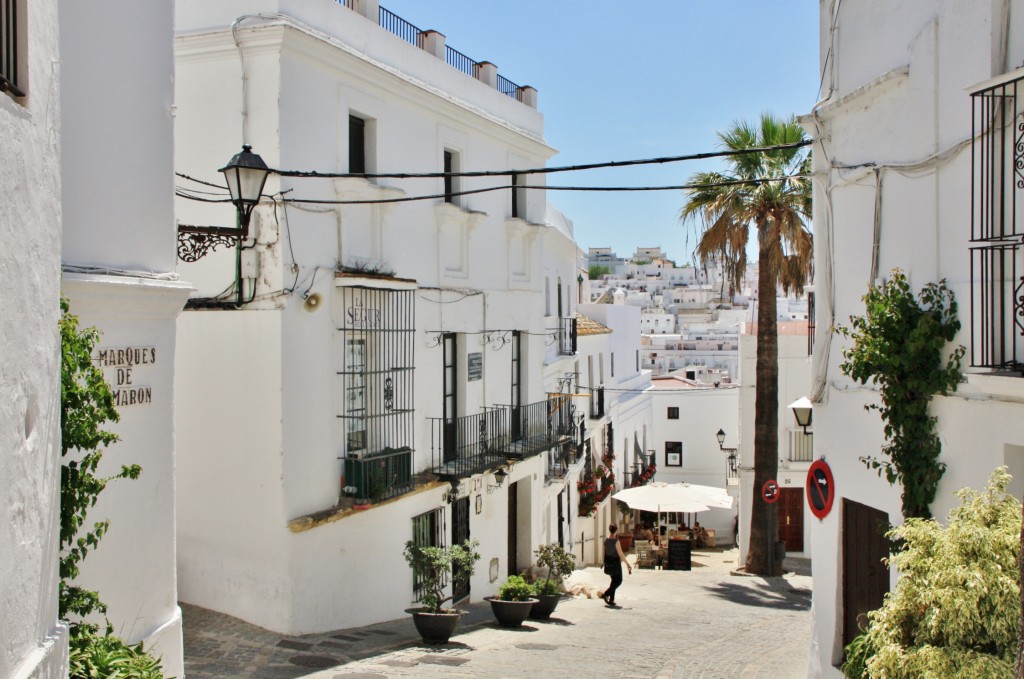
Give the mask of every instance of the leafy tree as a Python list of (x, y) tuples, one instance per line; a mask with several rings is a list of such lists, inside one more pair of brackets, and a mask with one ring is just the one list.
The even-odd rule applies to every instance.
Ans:
[(610, 267), (603, 265), (591, 265), (588, 269), (588, 276), (589, 280), (598, 280), (602, 276), (610, 273)]
[(576, 565), (575, 556), (559, 545), (553, 543), (540, 546), (535, 552), (538, 565), (549, 569), (543, 583), (535, 583), (538, 594), (558, 594), (559, 586), (565, 578), (572, 574)]
[(992, 473), (984, 493), (967, 488), (957, 492), (961, 504), (950, 512), (945, 528), (933, 519), (911, 517), (903, 526), (890, 530), (889, 537), (902, 543), (904, 548), (889, 560), (902, 575), (881, 608), (868, 614), (868, 629), (846, 647), (845, 675), (852, 678), (883, 677), (894, 679), (926, 677), (1011, 677), (1017, 645), (1017, 623), (1021, 612), (1019, 578), (1021, 503), (1005, 492), (1010, 477), (1004, 466)]
[[(743, 153), (727, 157), (727, 172), (699, 172), (687, 179), (698, 187), (687, 190), (687, 200), (680, 212), (680, 221), (697, 223), (702, 232), (695, 252), (704, 265), (722, 260), (731, 288), (739, 288), (746, 271), (746, 249), (753, 230), (758, 242), (758, 297), (754, 451), (755, 462), (754, 489), (747, 571), (759, 574), (777, 574), (772, 552), (779, 528), (775, 507), (760, 500), (759, 488), (778, 473), (778, 381), (776, 295), (780, 283), (785, 291), (802, 288), (811, 275), (812, 236), (807, 224), (811, 214), (811, 186), (808, 174), (810, 156), (804, 147), (791, 146), (781, 149)], [(737, 122), (718, 135), (722, 149), (736, 151), (797, 144), (807, 140), (803, 130), (793, 117), (783, 119), (765, 112), (756, 123)]]
[(480, 541), (472, 540), (463, 543), (444, 547), (428, 546), (418, 546), (412, 540), (406, 543), (403, 554), (407, 562), (418, 577), (423, 587), (423, 593), (421, 601), (426, 612), (435, 613), (444, 612), (442, 605), (453, 597), (444, 595), (445, 584), (452, 578), (453, 568), (459, 579), (467, 579), (473, 574), (476, 562), (482, 557), (476, 550)]
[(960, 328), (955, 297), (943, 281), (926, 285), (915, 298), (904, 273), (896, 268), (881, 286), (871, 288), (864, 298), (866, 315), (851, 317), (851, 328), (838, 327), (838, 333), (855, 341), (853, 347), (844, 351), (843, 372), (863, 384), (871, 380), (880, 387), (881, 404), (868, 404), (867, 408), (879, 411), (884, 421), (885, 444), (882, 452), (889, 460), (866, 457), (861, 460), (885, 476), (889, 484), (902, 484), (902, 508), (905, 517), (930, 517), (929, 506), (934, 498), (946, 465), (938, 460), (942, 446), (934, 430), (936, 419), (928, 414), (928, 407), (933, 395), (954, 392), (961, 377), (960, 363), (965, 347), (956, 347), (943, 363), (943, 353)]
[(109, 521), (100, 521), (85, 529), (87, 514), (109, 481), (120, 478), (137, 478), (142, 469), (137, 465), (122, 466), (121, 471), (110, 477), (97, 476), (97, 470), (102, 458), (102, 448), (118, 440), (118, 435), (103, 428), (108, 422), (116, 422), (119, 418), (110, 388), (101, 370), (93, 363), (92, 354), (100, 333), (94, 328), (81, 329), (77, 317), (70, 313), (68, 301), (62, 297), (60, 327), (62, 357), (61, 380), (61, 417), (62, 451), (61, 485), (59, 615), (70, 622), (70, 678), (119, 676), (128, 679), (160, 679), (160, 661), (145, 652), (140, 644), (130, 646), (114, 635), (109, 621), (102, 635), (97, 624), (86, 622), (86, 616), (105, 613), (107, 609), (97, 592), (72, 584), (80, 571), (79, 565), (91, 549), (95, 549), (109, 526)]

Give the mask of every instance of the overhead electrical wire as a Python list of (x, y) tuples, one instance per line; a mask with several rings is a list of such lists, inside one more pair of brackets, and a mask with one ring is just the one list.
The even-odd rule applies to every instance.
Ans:
[[(340, 205), (388, 204), (429, 200), (433, 200), (507, 190), (577, 191), (582, 192), (623, 192), (685, 190), (726, 186), (756, 185), (792, 179), (808, 178), (807, 173), (748, 180), (729, 180), (721, 182), (650, 186), (590, 186), (510, 185), (506, 184), (454, 192), (376, 199), (330, 199), (280, 198), (281, 202), (288, 203)], [(229, 198), (217, 199), (204, 198), (194, 195), (179, 187), (175, 195), (195, 201), (216, 203), (231, 202)]]

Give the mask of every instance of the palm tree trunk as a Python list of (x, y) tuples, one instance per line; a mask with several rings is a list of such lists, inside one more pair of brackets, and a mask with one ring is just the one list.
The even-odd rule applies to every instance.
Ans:
[(759, 226), (759, 259), (755, 405), (754, 456), (755, 463), (751, 515), (750, 538), (746, 564), (746, 572), (764, 575), (781, 575), (781, 563), (777, 569), (774, 557), (774, 546), (778, 533), (778, 520), (775, 504), (767, 504), (760, 495), (763, 484), (770, 479), (776, 479), (778, 468), (778, 406), (777, 307), (776, 295), (778, 272), (772, 265), (777, 259), (772, 251), (778, 247), (777, 236), (763, 221)]

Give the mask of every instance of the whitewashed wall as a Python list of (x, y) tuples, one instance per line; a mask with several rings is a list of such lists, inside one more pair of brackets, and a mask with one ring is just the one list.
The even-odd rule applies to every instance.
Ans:
[[(179, 324), (179, 360), (199, 368), (178, 378), (179, 487), (189, 506), (178, 505), (181, 599), (288, 633), (321, 631), (397, 618), (412, 602), (412, 578), (401, 552), (416, 515), (445, 505), (441, 497), (449, 486), (427, 484), (412, 493), (340, 520), (314, 521), (309, 515), (332, 510), (339, 498), (342, 453), (337, 369), (343, 312), (335, 268), (366, 263), (392, 272), (416, 292), (414, 466), (421, 471), (432, 466), (430, 418), (441, 417), (442, 350), (436, 342), (439, 332), (460, 332), (457, 366), (464, 381), (469, 353), (482, 353), (483, 378), (460, 385), (459, 415), (477, 414), (483, 406), (509, 403), (511, 347), (484, 343), (484, 330), (523, 330), (526, 403), (541, 400), (548, 389), (542, 371), (550, 319), (543, 314), (545, 251), (549, 240), (559, 249), (573, 278), (576, 247), (561, 225), (547, 226), (543, 193), (527, 195), (525, 219), (511, 219), (507, 190), (459, 198), (455, 206), (434, 200), (382, 206), (276, 206), (266, 200), (254, 216), (255, 252), (260, 265), (255, 302), (244, 311), (188, 311)], [(453, 69), (332, 1), (249, 4), (178, 2), (176, 157), (180, 171), (209, 180), (245, 139), (272, 167), (347, 171), (349, 112), (372, 120), (370, 164), (377, 171), (439, 172), (444, 149), (458, 150), (463, 169), (542, 166), (553, 152), (542, 141), (541, 116), (534, 110)], [(481, 539), (482, 561), (472, 582), (473, 599), (493, 593), (507, 572), (507, 485), (519, 481), (520, 522), (517, 561), (525, 568), (544, 534), (542, 456), (514, 465), (505, 489), (485, 492), (492, 475), (463, 483), (463, 493), (481, 494), (481, 514), (471, 510), (470, 534)], [(325, 200), (390, 198), (442, 192), (441, 180), (271, 179), (264, 193)], [(219, 292), (232, 278), (233, 252), (220, 251), (182, 270), (205, 296)], [(247, 83), (243, 122), (240, 56), (227, 29), (238, 15), (256, 9), (284, 12), (299, 19), (248, 19), (239, 30)], [(230, 225), (231, 209), (179, 201), (179, 218), (186, 223)], [(302, 306), (303, 294), (322, 294), (325, 304), (310, 313)], [(490, 179), (465, 179), (461, 189), (485, 187)], [(491, 580), (490, 560), (497, 559), (497, 575)], [(381, 596), (382, 583), (399, 583)]]
[[(716, 434), (720, 428), (727, 433), (726, 446), (737, 447), (740, 387), (698, 387), (672, 386), (672, 380), (659, 381), (651, 391), (653, 415), (653, 434), (650, 447), (654, 449), (658, 466), (656, 480), (668, 483), (686, 482), (728, 489), (732, 495), (736, 487), (727, 485), (726, 475), (727, 459), (719, 448)], [(731, 544), (734, 518), (739, 510), (738, 497), (733, 509), (714, 508), (697, 516), (703, 527), (716, 530), (716, 539), (723, 545)], [(677, 441), (683, 444), (682, 467), (667, 466), (666, 441)], [(674, 420), (667, 419), (668, 407), (678, 408), (679, 418)]]
[(121, 442), (109, 448), (103, 462), (108, 471), (133, 462), (143, 467), (140, 479), (110, 484), (89, 519), (109, 518), (111, 527), (101, 544), (84, 562), (80, 583), (97, 591), (110, 608), (107, 614), (116, 632), (131, 642), (141, 641), (163, 659), (164, 670), (169, 676), (183, 673), (181, 626), (175, 575), (173, 389), (175, 366), (175, 319), (191, 288), (177, 280), (173, 149), (173, 8), (115, 0), (84, 4), (67, 0), (60, 3), (62, 79), (63, 290), (84, 323), (97, 326), (103, 334), (98, 350), (131, 350), (131, 356), (150, 354), (151, 363), (131, 365), (119, 360), (103, 363), (119, 405)]
[(27, 22), (22, 38), (27, 97), (19, 99), (0, 93), (0, 192), (4, 197), (4, 208), (0, 213), (0, 270), (6, 286), (0, 302), (0, 360), (5, 367), (0, 386), (0, 501), (0, 677), (57, 678), (67, 674), (67, 629), (57, 621), (59, 513), (60, 415), (58, 308), (60, 246), (60, 121), (58, 79), (59, 50), (57, 0), (43, 0), (21, 15)]
[[(877, 393), (850, 381), (838, 369), (846, 342), (826, 332), (833, 322), (847, 324), (850, 314), (864, 314), (862, 298), (871, 277), (873, 219), (876, 202), (875, 168), (880, 168), (882, 189), (878, 249), (879, 279), (897, 265), (906, 271), (914, 289), (946, 277), (957, 296), (963, 328), (957, 342), (969, 345), (969, 259), (971, 170), (969, 148), (935, 164), (927, 161), (971, 137), (970, 86), (1013, 69), (1024, 60), (1024, 4), (1016, 0), (941, 1), (927, 5), (875, 1), (841, 5), (835, 31), (832, 27), (832, 3), (821, 3), (821, 59), (831, 52), (821, 101), (804, 123), (822, 141), (815, 152), (815, 168), (821, 178), (815, 196), (817, 327), (814, 424), (816, 456), (824, 454), (835, 475), (837, 499), (831, 515), (812, 524), (812, 554), (814, 565), (813, 635), (808, 676), (839, 677), (842, 643), (841, 500), (847, 498), (885, 512), (893, 523), (901, 523), (900, 489), (888, 485), (859, 461), (860, 456), (877, 454), (883, 444), (882, 425), (876, 412), (864, 412), (863, 405), (877, 402)], [(991, 471), (1001, 463), (1024, 473), (1019, 378), (971, 375), (954, 396), (936, 399), (932, 405), (943, 447), (942, 459), (948, 466), (931, 511), (940, 518), (955, 504), (954, 492), (963, 486), (982, 487)], [(829, 169), (825, 157), (848, 164), (871, 163), (871, 169)], [(925, 161), (919, 172), (902, 173), (895, 165)]]

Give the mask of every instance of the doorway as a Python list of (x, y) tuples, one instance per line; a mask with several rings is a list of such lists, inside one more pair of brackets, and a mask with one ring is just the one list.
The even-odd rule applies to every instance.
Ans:
[(507, 558), (508, 568), (507, 576), (513, 575), (519, 573), (517, 556), (518, 550), (518, 482), (511, 484), (508, 489), (508, 515), (507, 524), (508, 546)]
[[(459, 545), (470, 539), (470, 497), (459, 498), (452, 506), (452, 545)], [(453, 606), (470, 595), (470, 578), (461, 576), (460, 569), (456, 565), (453, 569)]]
[(780, 488), (781, 493), (778, 504), (779, 508), (779, 539), (785, 542), (787, 553), (804, 552), (804, 488)]
[(847, 644), (860, 633), (862, 624), (866, 622), (866, 613), (882, 606), (884, 596), (889, 590), (889, 569), (883, 561), (890, 554), (885, 534), (889, 527), (888, 515), (884, 512), (844, 498), (842, 506), (843, 517), (842, 552), (843, 646)]

